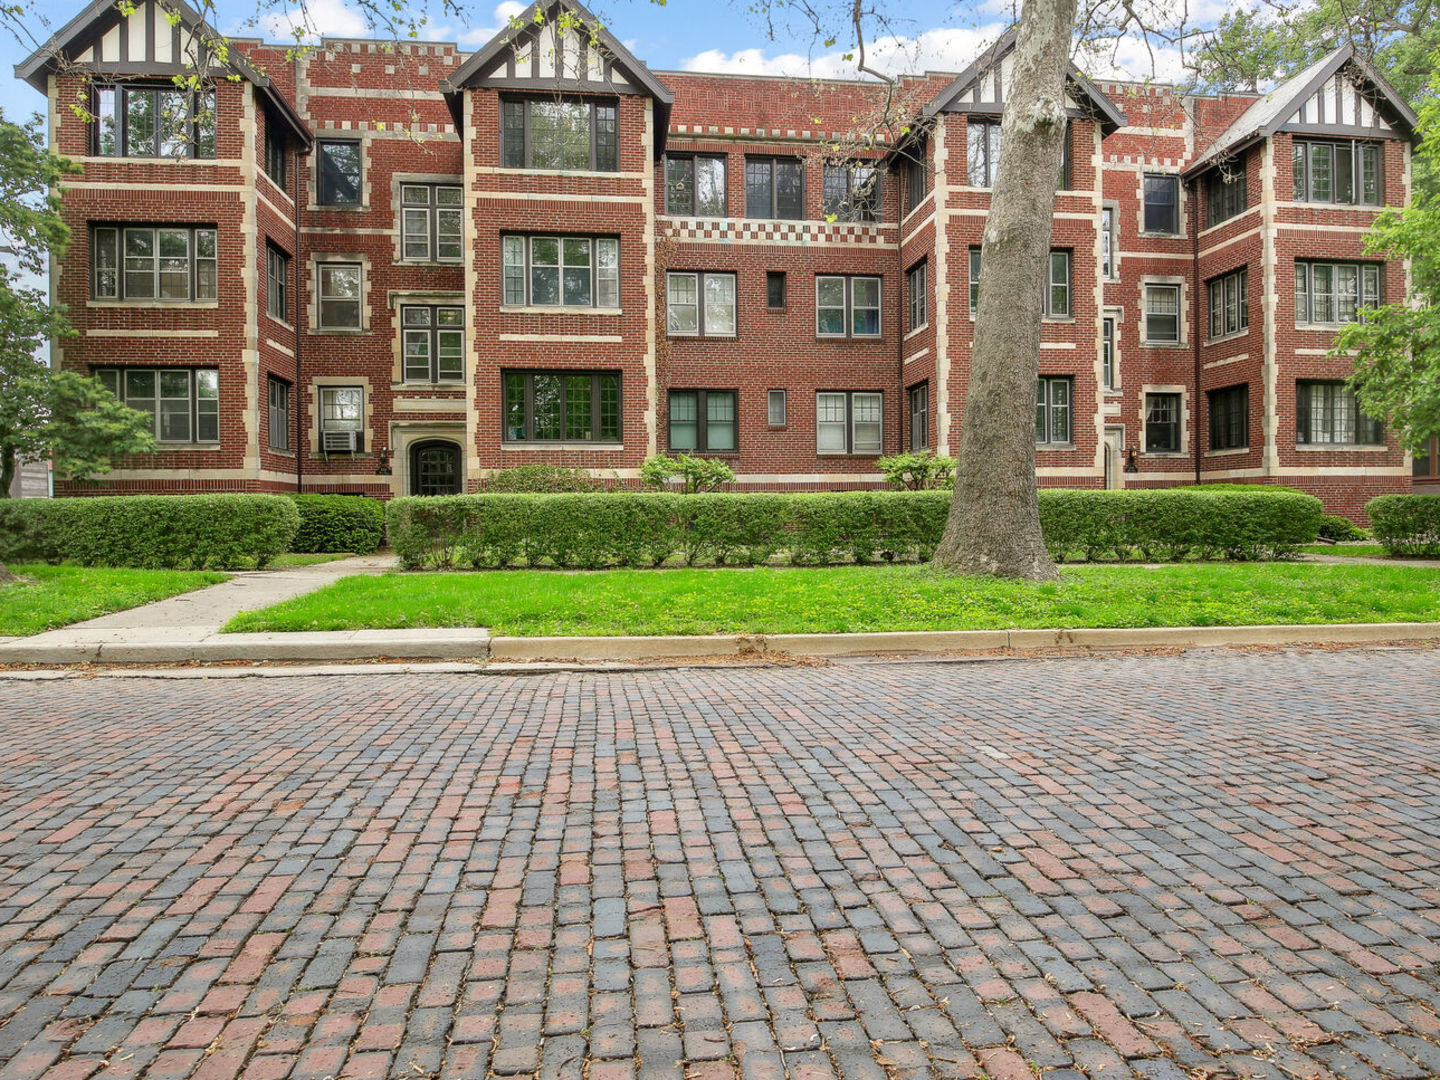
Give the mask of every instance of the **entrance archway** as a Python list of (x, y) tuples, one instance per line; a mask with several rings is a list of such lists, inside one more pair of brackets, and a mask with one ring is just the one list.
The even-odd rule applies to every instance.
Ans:
[(410, 449), (410, 494), (420, 496), (437, 496), (459, 494), (462, 488), (461, 448), (457, 443), (444, 440), (429, 440), (413, 444)]

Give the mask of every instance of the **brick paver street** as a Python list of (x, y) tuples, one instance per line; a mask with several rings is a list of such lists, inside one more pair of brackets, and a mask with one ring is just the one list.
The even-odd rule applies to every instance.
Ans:
[(914, 664), (500, 676), (404, 675), (167, 682), (143, 678), (0, 684), (0, 1077), (546, 1077), (631, 1078), (907, 1077), (1416, 1078), (1440, 1074), (1440, 653), (1401, 650), (1214, 654), (957, 665)]

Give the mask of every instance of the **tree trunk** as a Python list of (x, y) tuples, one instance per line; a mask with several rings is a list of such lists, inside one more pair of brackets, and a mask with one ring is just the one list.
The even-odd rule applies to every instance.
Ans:
[(9, 498), (11, 487), (17, 467), (16, 453), (12, 448), (6, 447), (0, 450), (0, 499)]
[(1057, 576), (1041, 535), (1036, 487), (1034, 418), (1040, 347), (1043, 291), (1047, 286), (1054, 197), (1061, 165), (1066, 122), (1064, 82), (1069, 62), (1077, 0), (1025, 0), (1013, 59), (1014, 69), (1003, 112), (1000, 159), (983, 240), (979, 299), (952, 503), (945, 532), (934, 559), (936, 566), (956, 572), (1053, 581)]

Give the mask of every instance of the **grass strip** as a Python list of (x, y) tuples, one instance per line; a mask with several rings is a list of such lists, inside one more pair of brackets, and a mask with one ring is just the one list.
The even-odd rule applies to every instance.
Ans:
[(456, 574), (398, 574), (350, 577), (315, 593), (232, 619), (226, 631), (292, 631), (489, 626), (496, 634), (524, 636), (593, 636), (740, 633), (797, 633), (1075, 627), (1210, 626), (1440, 620), (1440, 571), (1405, 566), (1288, 564), (1179, 564), (1160, 567), (1094, 566), (1063, 568), (1060, 583), (1042, 584), (941, 575), (924, 566), (650, 570), (617, 570), (592, 572), (508, 571)]
[(219, 572), (98, 568), (36, 564), (9, 567), (13, 572), (33, 581), (0, 586), (0, 636), (27, 636), (121, 610), (128, 609), (228, 580), (230, 575)]

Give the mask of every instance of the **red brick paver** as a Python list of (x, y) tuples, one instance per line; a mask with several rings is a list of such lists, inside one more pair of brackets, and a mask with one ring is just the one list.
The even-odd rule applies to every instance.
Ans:
[(433, 675), (221, 681), (0, 682), (0, 1077), (521, 1077), (658, 1078), (1110, 1077), (1415, 1078), (1440, 1075), (1440, 723), (1436, 653), (1421, 651), (1209, 655), (954, 666), (930, 664), (497, 677)]

